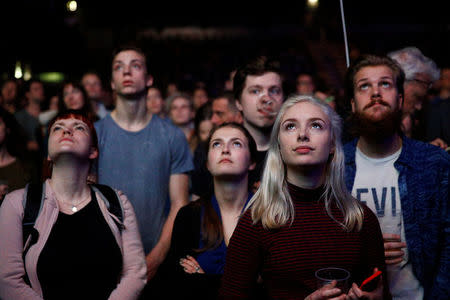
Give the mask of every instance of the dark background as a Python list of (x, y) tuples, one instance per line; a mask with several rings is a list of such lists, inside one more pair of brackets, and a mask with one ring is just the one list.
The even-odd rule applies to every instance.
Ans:
[[(31, 65), (33, 75), (43, 72), (54, 71), (63, 72), (67, 77), (78, 78), (86, 70), (97, 70), (105, 82), (109, 81), (111, 55), (113, 48), (127, 41), (136, 41), (149, 55), (150, 72), (154, 75), (157, 85), (163, 86), (172, 80), (187, 87), (197, 81), (206, 82), (213, 90), (218, 89), (235, 65), (247, 57), (258, 54), (272, 55), (279, 58), (289, 78), (302, 70), (327, 72), (335, 69), (338, 78), (345, 69), (345, 52), (339, 2), (334, 0), (321, 1), (316, 11), (305, 9), (305, 1), (210, 1), (206, 2), (186, 1), (78, 1), (78, 11), (70, 14), (66, 9), (66, 1), (56, 0), (21, 0), (12, 2), (4, 1), (0, 4), (0, 71), (1, 79), (12, 75), (16, 61)], [(382, 54), (405, 46), (416, 46), (440, 66), (450, 65), (450, 15), (444, 1), (352, 1), (346, 0), (344, 6), (350, 50)], [(209, 28), (231, 32), (201, 39), (178, 36), (162, 36), (168, 29), (192, 27), (202, 30)], [(333, 66), (318, 66), (318, 64), (328, 64)], [(333, 84), (341, 84), (337, 78)]]

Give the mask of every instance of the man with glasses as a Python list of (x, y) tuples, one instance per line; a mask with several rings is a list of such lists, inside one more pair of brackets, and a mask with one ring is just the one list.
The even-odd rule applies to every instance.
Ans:
[[(424, 111), (428, 104), (427, 96), (429, 90), (434, 82), (438, 80), (440, 76), (440, 72), (435, 62), (429, 58), (423, 55), (421, 51), (415, 47), (408, 47), (388, 53), (388, 56), (400, 65), (405, 74), (404, 90), (403, 117), (404, 133), (416, 139), (424, 140), (425, 130), (425, 124)], [(441, 141), (435, 140), (430, 143), (443, 147)], [(406, 125), (408, 120), (410, 121), (410, 126)]]
[[(441, 75), (439, 83), (439, 91), (438, 96), (431, 101), (431, 105), (430, 109), (427, 114), (426, 135), (426, 141), (436, 140), (437, 138), (442, 140), (447, 146), (450, 145), (450, 67), (444, 66), (441, 70)], [(445, 149), (449, 151), (450, 147)]]

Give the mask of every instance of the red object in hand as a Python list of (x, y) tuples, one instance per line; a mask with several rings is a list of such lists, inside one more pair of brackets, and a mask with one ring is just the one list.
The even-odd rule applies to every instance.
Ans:
[(381, 275), (383, 273), (380, 271), (375, 272), (373, 275), (372, 275), (363, 281), (359, 288), (362, 289), (364, 285), (368, 284), (370, 282), (374, 279)]

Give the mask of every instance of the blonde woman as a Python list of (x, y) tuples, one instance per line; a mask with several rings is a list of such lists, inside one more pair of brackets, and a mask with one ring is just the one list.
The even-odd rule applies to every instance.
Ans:
[[(228, 250), (221, 292), (223, 298), (249, 298), (260, 274), (268, 298), (283, 299), (356, 299), (367, 297), (371, 299), (389, 298), (384, 280), (382, 280), (368, 292), (358, 288), (362, 281), (377, 269), (385, 270), (382, 236), (377, 219), (369, 209), (360, 203), (349, 194), (344, 183), (344, 160), (342, 146), (340, 139), (341, 129), (340, 119), (330, 106), (309, 96), (292, 96), (284, 103), (274, 124), (260, 188), (251, 200), (248, 208), (240, 220), (231, 239)], [(343, 290), (336, 287), (336, 281), (318, 289), (314, 271), (326, 267), (339, 267), (349, 270), (353, 284), (350, 290)]]

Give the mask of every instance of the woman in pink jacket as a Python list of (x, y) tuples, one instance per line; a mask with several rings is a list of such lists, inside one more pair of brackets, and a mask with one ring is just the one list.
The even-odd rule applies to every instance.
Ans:
[[(24, 212), (24, 189), (17, 190), (7, 195), (0, 209), (0, 299), (137, 299), (146, 281), (146, 265), (142, 246), (133, 209), (125, 195), (119, 193), (123, 223), (108, 210), (109, 202), (97, 189), (86, 182), (92, 162), (98, 157), (97, 138), (93, 124), (88, 118), (76, 111), (69, 111), (56, 117), (49, 127), (48, 159), (53, 167), (51, 177), (43, 185), (43, 202), (34, 226), (39, 235), (36, 243), (31, 243), (29, 237), (24, 245), (22, 238), (22, 220)], [(24, 258), (22, 253), (31, 244)]]

